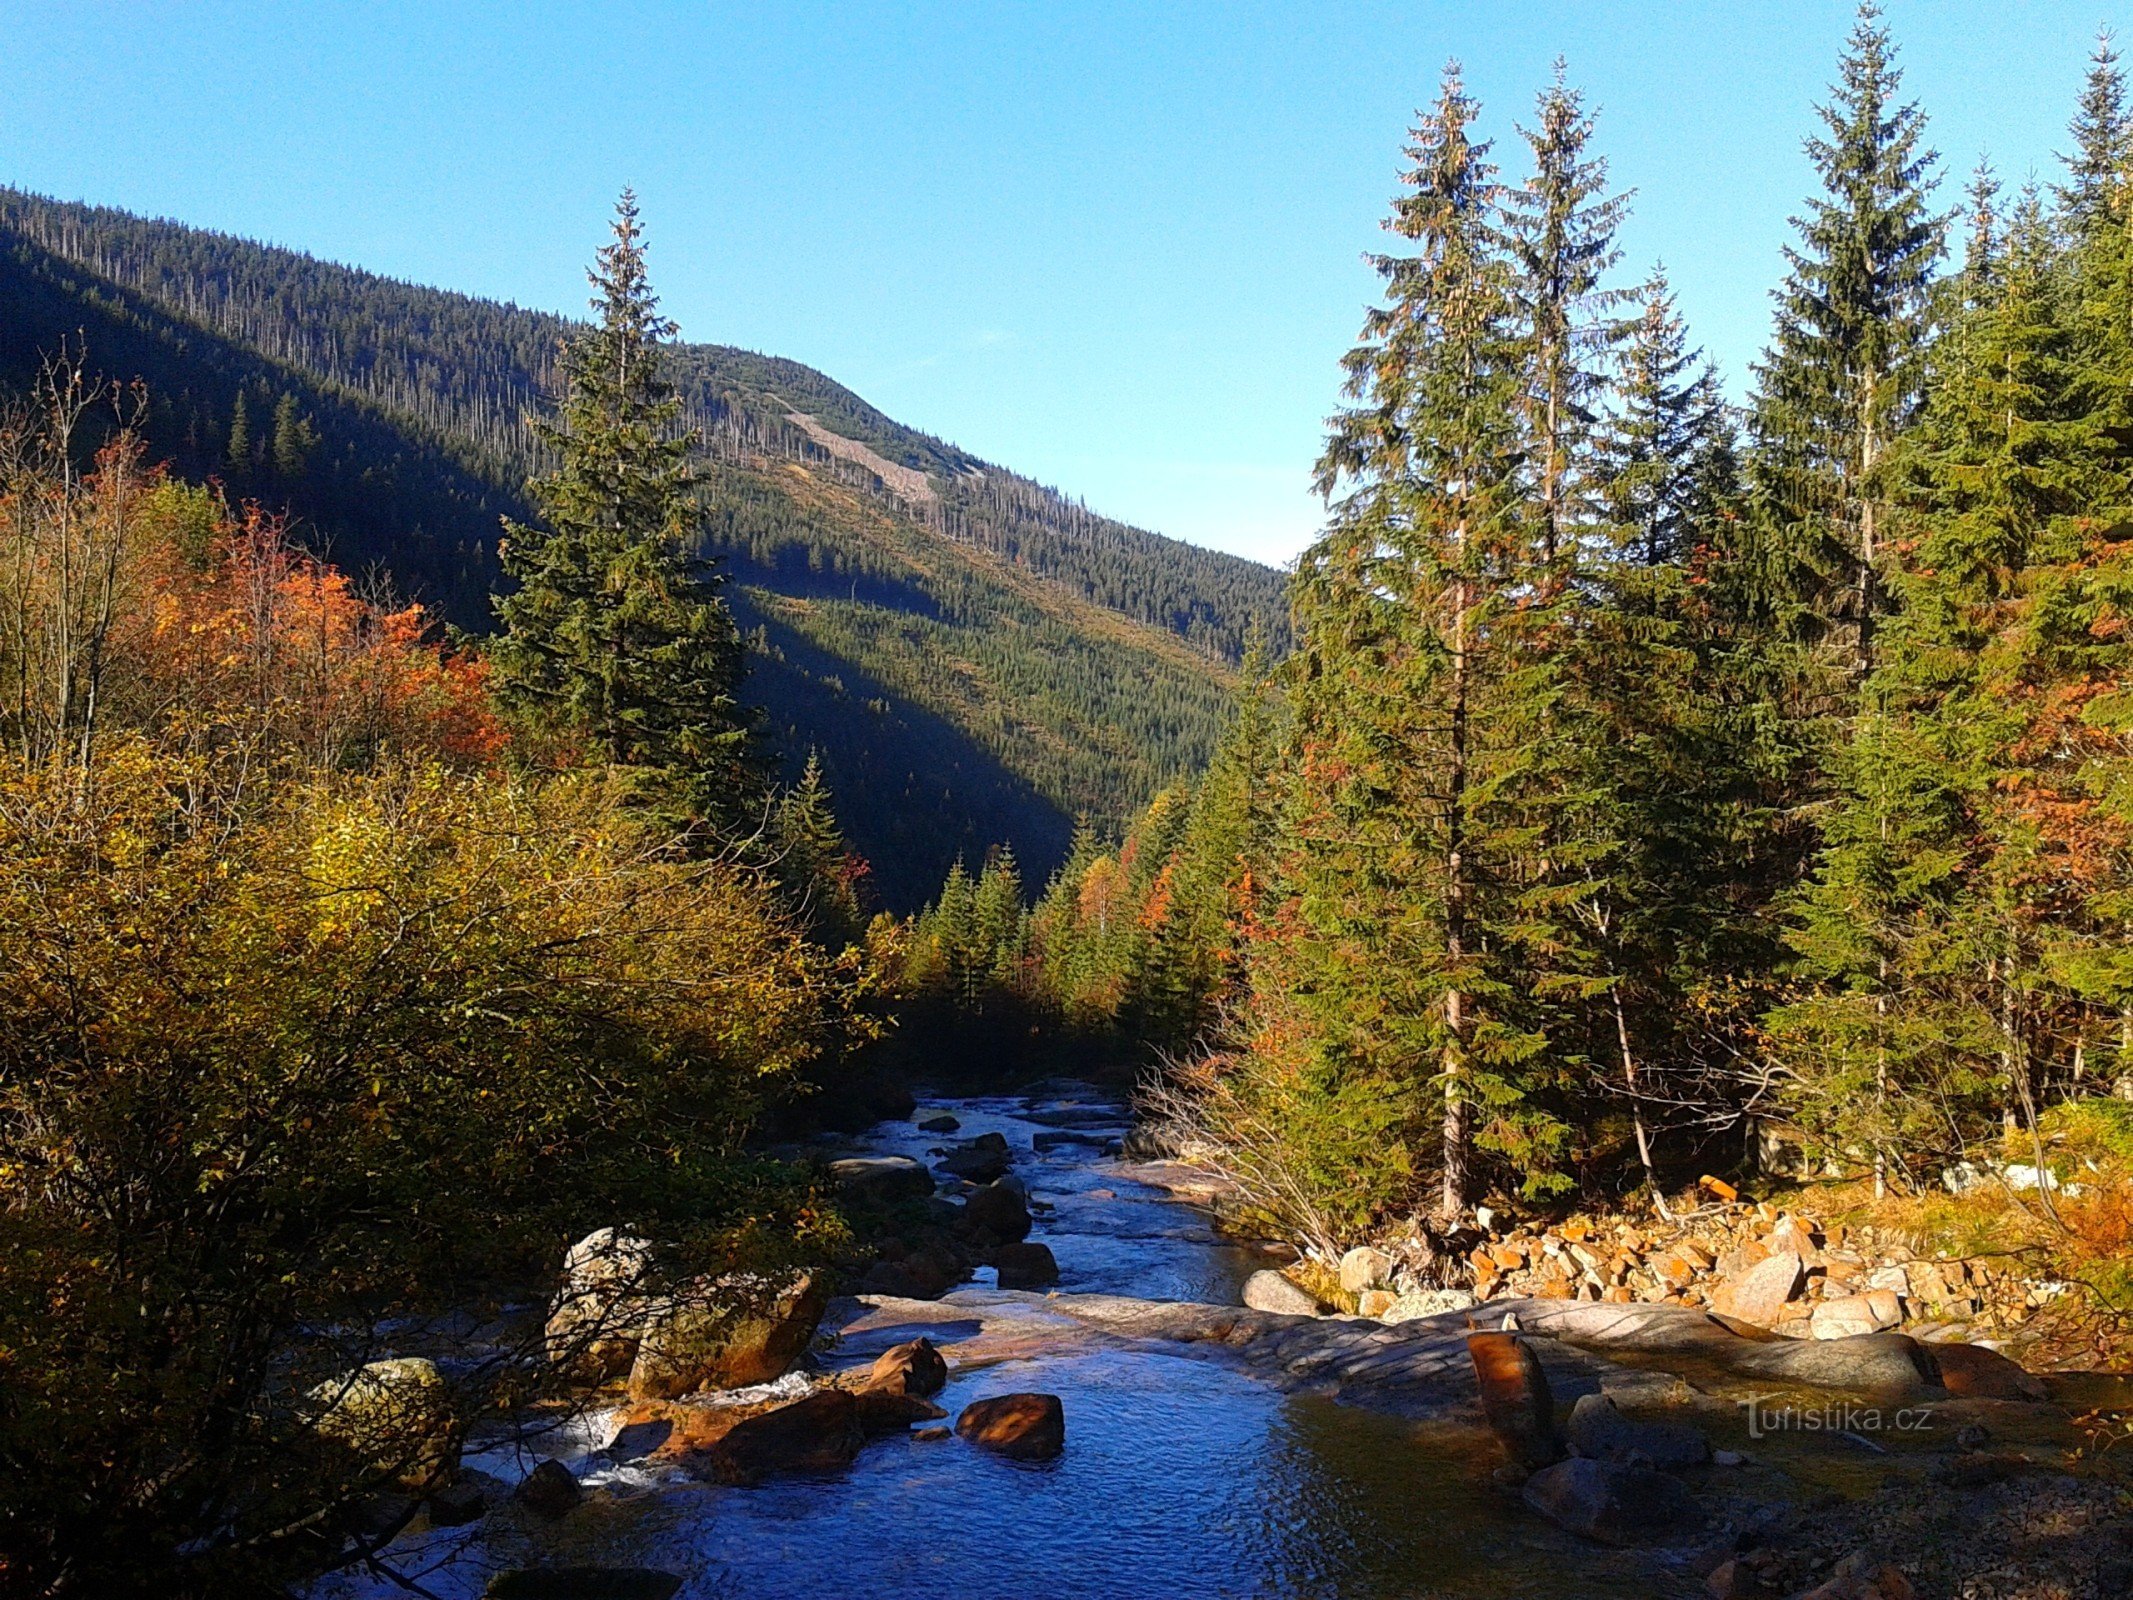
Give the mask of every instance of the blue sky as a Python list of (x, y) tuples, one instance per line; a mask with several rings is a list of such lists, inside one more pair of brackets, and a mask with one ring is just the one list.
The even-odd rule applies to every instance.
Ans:
[[(263, 238), (406, 278), (550, 308), (582, 308), (582, 271), (622, 183), (641, 192), (657, 284), (686, 336), (771, 351), (815, 364), (895, 416), (1161, 532), (1281, 562), (1308, 541), (1320, 514), (1306, 484), (1345, 350), (1376, 282), (1359, 257), (1376, 246), (1404, 131), (1449, 56), (1461, 58), (1504, 156), (1558, 52), (1601, 112), (1599, 144), (1637, 201), (1624, 237), (1626, 281), (1664, 259), (1698, 336), (1737, 384), (1762, 341), (1786, 223), (1811, 181), (1800, 145), (1852, 14), (1845, 2), (1580, 3), (1018, 4), (390, 4), (0, 0), (0, 181)], [(1947, 202), (1982, 151), (2012, 180), (2049, 176), (2096, 28), (2132, 21), (2133, 0), (1892, 0), (1888, 12), (1948, 171)]]

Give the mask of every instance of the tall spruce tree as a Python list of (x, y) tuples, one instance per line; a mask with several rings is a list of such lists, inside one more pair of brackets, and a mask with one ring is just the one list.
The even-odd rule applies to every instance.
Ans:
[(1805, 142), (1823, 187), (1794, 222), (1800, 241), (1785, 252), (1789, 272), (1776, 294), (1776, 325), (1771, 349), (1756, 370), (1752, 466), (1763, 513), (1769, 519), (1781, 611), (1804, 637), (1845, 646), (1844, 674), (1854, 684), (1872, 668), (1875, 630), (1886, 607), (1883, 461), (1917, 408), (1930, 320), (1930, 288), (1942, 248), (1943, 220), (1930, 206), (1937, 155), (1924, 145), (1924, 113), (1903, 99), (1894, 45), (1875, 2), (1860, 7), (1829, 101), (1817, 109), (1826, 133)]
[(1545, 1044), (1517, 964), (1546, 912), (1522, 901), (1534, 847), (1548, 833), (1535, 771), (1559, 685), (1550, 643), (1563, 587), (1540, 552), (1520, 473), (1526, 352), (1497, 217), (1501, 193), (1487, 143), (1474, 138), (1475, 107), (1454, 65), (1407, 147), (1411, 163), (1387, 225), (1411, 250), (1374, 258), (1388, 292), (1345, 362), (1351, 406), (1335, 416), (1317, 482), (1333, 506), (1329, 529), (1301, 560), (1293, 591), (1298, 646), (1289, 664), (1291, 816), (1274, 934), (1254, 945), (1251, 1030), (1259, 1080), (1275, 1087), (1299, 1137), (1298, 1166), (1341, 1206), (1364, 1214), (1399, 1197), (1415, 1172), (1436, 1168), (1440, 1209), (1462, 1211), (1476, 1183), (1476, 1149), (1496, 1153), (1533, 1188), (1548, 1187), (1565, 1131), (1528, 1092)]
[(563, 348), (564, 390), (557, 417), (540, 431), (558, 466), (528, 486), (542, 523), (532, 527), (506, 521), (501, 565), (517, 587), (496, 603), (503, 630), (490, 649), (496, 689), (503, 704), (536, 724), (584, 742), (598, 759), (646, 775), (667, 800), (723, 828), (740, 825), (759, 809), (764, 792), (751, 749), (751, 716), (736, 697), (744, 669), (743, 644), (719, 592), (721, 577), (700, 551), (703, 533), (698, 476), (690, 464), (697, 436), (681, 425), (681, 403), (666, 376), (662, 347), (676, 332), (650, 288), (635, 196), (625, 189), (617, 208), (612, 243), (602, 248), (592, 274), (596, 321)]
[(2133, 170), (2133, 113), (2127, 106), (2125, 77), (2113, 39), (2107, 29), (2099, 35), (2070, 129), (2075, 149), (2061, 159), (2067, 170), (2066, 180), (2057, 190), (2062, 217), (2077, 238), (2088, 238), (2125, 222), (2122, 199)]
[(1567, 87), (1560, 58), (1551, 85), (1539, 97), (1534, 128), (1519, 130), (1530, 151), (1533, 169), (1524, 184), (1505, 193), (1506, 228), (1516, 269), (1514, 292), (1529, 348), (1523, 403), (1542, 555), (1551, 561), (1568, 553), (1587, 514), (1588, 440), (1599, 417), (1607, 363), (1627, 330), (1612, 313), (1628, 294), (1605, 286), (1604, 277), (1620, 258), (1614, 238), (1630, 197), (1607, 193), (1607, 163), (1589, 152), (1594, 123), (1578, 91)]

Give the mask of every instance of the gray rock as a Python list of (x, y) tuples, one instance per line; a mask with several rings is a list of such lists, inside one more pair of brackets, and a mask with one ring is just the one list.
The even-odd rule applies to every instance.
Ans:
[(1567, 1530), (1607, 1544), (1624, 1545), (1651, 1539), (1700, 1522), (1702, 1513), (1680, 1481), (1649, 1468), (1618, 1465), (1583, 1457), (1574, 1457), (1535, 1472), (1526, 1482), (1522, 1497), (1529, 1507)]
[(999, 1287), (1003, 1289), (1032, 1289), (1058, 1283), (1060, 1270), (1049, 1246), (1037, 1242), (1003, 1244), (995, 1253), (994, 1258)]
[(557, 1461), (544, 1459), (513, 1491), (513, 1500), (536, 1515), (551, 1520), (559, 1519), (576, 1507), (582, 1497), (582, 1488), (574, 1475)]
[(1579, 1398), (1571, 1412), (1566, 1429), (1567, 1442), (1580, 1456), (1621, 1464), (1632, 1464), (1634, 1458), (1641, 1458), (1641, 1463), (1667, 1472), (1707, 1463), (1712, 1458), (1708, 1441), (1701, 1431), (1687, 1424), (1636, 1420), (1623, 1415), (1605, 1394), (1587, 1394)]
[(931, 1195), (935, 1186), (933, 1178), (923, 1165), (907, 1157), (848, 1158), (832, 1162), (829, 1167), (831, 1179), (847, 1193), (857, 1198), (886, 1201)]
[(1261, 1270), (1252, 1274), (1245, 1283), (1242, 1296), (1244, 1305), (1255, 1310), (1282, 1314), (1316, 1316), (1324, 1315), (1324, 1309), (1314, 1297), (1283, 1274), (1269, 1270)]
[(973, 1225), (1005, 1243), (1016, 1243), (1026, 1238), (1032, 1225), (1032, 1219), (1024, 1196), (1019, 1186), (1005, 1179), (992, 1182), (972, 1193), (964, 1204), (964, 1216)]
[(1720, 1314), (1765, 1327), (1774, 1325), (1783, 1307), (1792, 1299), (1803, 1281), (1804, 1265), (1797, 1253), (1781, 1251), (1722, 1280), (1711, 1293), (1710, 1307)]
[(936, 1164), (938, 1170), (981, 1184), (994, 1182), (1006, 1173), (1012, 1154), (1003, 1134), (986, 1133), (947, 1152)]
[(942, 1113), (919, 1120), (915, 1125), (921, 1131), (933, 1133), (952, 1133), (958, 1131), (961, 1125), (959, 1119), (950, 1114)]
[(1355, 1295), (1384, 1285), (1389, 1281), (1397, 1263), (1389, 1253), (1364, 1245), (1348, 1251), (1340, 1259), (1338, 1273), (1341, 1289)]
[(609, 1227), (594, 1231), (570, 1247), (564, 1258), (562, 1287), (552, 1305), (544, 1333), (549, 1360), (573, 1376), (596, 1383), (626, 1375), (636, 1357), (642, 1327), (650, 1309), (647, 1292), (653, 1265), (653, 1247), (647, 1242)]

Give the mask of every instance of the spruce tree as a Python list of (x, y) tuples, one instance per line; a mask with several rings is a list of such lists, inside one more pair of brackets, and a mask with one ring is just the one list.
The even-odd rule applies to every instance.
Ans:
[(1596, 508), (1612, 539), (1614, 558), (1652, 567), (1686, 562), (1699, 532), (1708, 528), (1715, 511), (1716, 481), (1725, 475), (1720, 459), (1731, 449), (1730, 430), (1715, 368), (1687, 343), (1687, 333), (1661, 265), (1636, 294), (1641, 306), (1627, 328), (1612, 405), (1592, 444)]
[(301, 413), (294, 395), (286, 392), (278, 400), (274, 414), (269, 452), (277, 476), (285, 482), (294, 481), (303, 475), (316, 441), (316, 435), (309, 422)]
[(2123, 198), (2128, 179), (2133, 179), (2133, 113), (2127, 108), (2125, 76), (2110, 32), (2099, 34), (2070, 130), (2075, 150), (2061, 159), (2067, 170), (2067, 179), (2056, 191), (2063, 217), (2077, 238), (2088, 238), (2125, 222)]
[(1462, 1211), (1474, 1190), (1476, 1149), (1500, 1155), (1529, 1187), (1547, 1188), (1564, 1131), (1527, 1092), (1544, 1045), (1518, 962), (1552, 912), (1525, 899), (1546, 805), (1567, 803), (1541, 773), (1558, 682), (1553, 652), (1562, 587), (1539, 548), (1520, 477), (1526, 349), (1496, 217), (1501, 195), (1488, 145), (1473, 136), (1476, 109), (1454, 65), (1407, 149), (1412, 163), (1387, 225), (1412, 251), (1375, 258), (1388, 292), (1345, 362), (1351, 406), (1335, 416), (1317, 480), (1333, 505), (1329, 530), (1302, 558), (1293, 588), (1298, 646), (1290, 661), (1289, 790), (1293, 797), (1273, 927), (1253, 948), (1251, 1020), (1255, 1071), (1299, 1131), (1298, 1164), (1359, 1213), (1394, 1201), (1416, 1171), (1435, 1166), (1441, 1210)]
[(1586, 442), (1598, 417), (1608, 361), (1626, 331), (1611, 313), (1628, 295), (1602, 286), (1606, 274), (1620, 258), (1614, 239), (1630, 197), (1607, 194), (1607, 162), (1588, 152), (1594, 125), (1578, 91), (1566, 87), (1559, 58), (1551, 86), (1539, 96), (1535, 127), (1520, 130), (1533, 158), (1530, 177), (1505, 195), (1506, 226), (1516, 270), (1514, 292), (1529, 348), (1523, 404), (1543, 559), (1553, 560), (1566, 551), (1584, 517)]
[(1941, 251), (1943, 220), (1930, 206), (1937, 156), (1924, 145), (1925, 117), (1914, 103), (1903, 101), (1894, 45), (1875, 2), (1860, 7), (1829, 101), (1817, 109), (1826, 132), (1805, 142), (1823, 187), (1794, 222), (1800, 242), (1786, 250), (1787, 277), (1776, 293), (1776, 325), (1771, 349), (1756, 370), (1753, 468), (1763, 513), (1771, 522), (1781, 606), (1803, 636), (1845, 646), (1845, 672), (1854, 684), (1872, 669), (1875, 628), (1886, 607), (1883, 460), (1916, 411), (1930, 319), (1929, 291)]
[(248, 474), (252, 466), (255, 445), (251, 430), (248, 406), (244, 391), (240, 388), (235, 398), (225, 452), (225, 466), (232, 476), (241, 479)]
[(753, 719), (737, 698), (744, 667), (742, 642), (719, 592), (720, 576), (701, 552), (704, 519), (691, 458), (698, 439), (681, 424), (681, 404), (666, 375), (663, 347), (675, 331), (650, 288), (635, 197), (625, 189), (608, 244), (591, 274), (596, 321), (563, 347), (564, 391), (556, 418), (540, 431), (558, 466), (528, 486), (542, 522), (532, 527), (506, 521), (501, 564), (517, 587), (496, 603), (503, 630), (490, 649), (496, 688), (502, 703), (535, 725), (584, 742), (593, 755), (615, 767), (645, 774), (668, 799), (726, 829), (745, 824), (763, 799), (749, 738)]

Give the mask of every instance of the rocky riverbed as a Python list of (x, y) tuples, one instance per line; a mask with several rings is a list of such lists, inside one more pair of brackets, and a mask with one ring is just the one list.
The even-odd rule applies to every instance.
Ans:
[[(829, 1157), (915, 1165), (965, 1197), (993, 1184), (998, 1150), (1058, 1276), (1052, 1289), (1001, 1289), (1013, 1254), (935, 1298), (876, 1291), (830, 1301), (807, 1363), (774, 1383), (713, 1395), (599, 1403), (547, 1435), (469, 1442), (475, 1518), (420, 1517), (392, 1553), (397, 1570), (437, 1597), (521, 1594), (795, 1596), (881, 1590), (940, 1597), (1292, 1596), (1823, 1596), (2078, 1597), (2127, 1593), (2133, 1534), (2119, 1485), (2075, 1456), (2085, 1437), (2062, 1406), (1957, 1393), (1901, 1353), (1908, 1341), (1762, 1341), (1723, 1328), (1689, 1306), (1502, 1297), (1485, 1306), (1490, 1330), (1514, 1323), (1514, 1412), (1544, 1383), (1550, 1436), (1522, 1466), (1501, 1403), (1485, 1406), (1461, 1311), (1390, 1321), (1256, 1309), (1246, 1287), (1279, 1258), (1218, 1235), (1193, 1172), (1125, 1160), (1123, 1109), (1071, 1084), (1026, 1097), (932, 1103)], [(880, 1360), (921, 1340), (940, 1353), (944, 1382), (881, 1427), (839, 1422), (845, 1444), (797, 1472), (736, 1472), (718, 1441), (741, 1416), (798, 1419), (795, 1401), (844, 1418)], [(1003, 1413), (1008, 1427), (1063, 1425), (1063, 1443), (1021, 1456), (983, 1437)], [(316, 1586), (316, 1600), (407, 1592), (382, 1575), (345, 1574)], [(990, 1408), (979, 1403), (1019, 1394), (1058, 1402)], [(1552, 1467), (1567, 1432), (1578, 1456)]]

